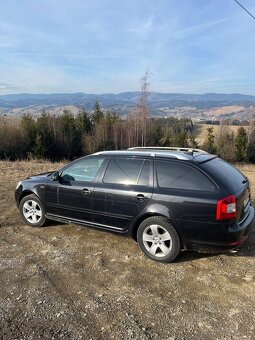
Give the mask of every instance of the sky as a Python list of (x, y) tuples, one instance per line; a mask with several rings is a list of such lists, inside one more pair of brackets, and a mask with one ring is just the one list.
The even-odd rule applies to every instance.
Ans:
[[(57, 93), (61, 92), (114, 93), (139, 90), (139, 81), (148, 68), (150, 73), (150, 91), (159, 92), (203, 93), (213, 92), (220, 93), (241, 93), (255, 95), (255, 21), (232, 0), (77, 0), (0, 0), (0, 94), (23, 93)], [(255, 4), (253, 0), (238, 0), (250, 11), (255, 15)]]

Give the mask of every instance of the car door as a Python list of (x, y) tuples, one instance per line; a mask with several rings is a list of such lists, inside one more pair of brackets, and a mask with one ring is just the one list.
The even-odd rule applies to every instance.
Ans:
[[(47, 185), (46, 192), (47, 211), (51, 214), (80, 221), (92, 223), (91, 207), (92, 201), (92, 197), (95, 184), (102, 165), (105, 158), (92, 156), (94, 157), (86, 157), (71, 164), (63, 170), (59, 177), (58, 181), (53, 181)], [(57, 201), (54, 208), (54, 192), (57, 196)]]
[(94, 188), (92, 207), (93, 215), (93, 220), (96, 225), (124, 231), (128, 228), (130, 224), (137, 216), (149, 203), (152, 195), (153, 181), (153, 168), (152, 163), (150, 160), (139, 158), (117, 157), (111, 157), (104, 172)]

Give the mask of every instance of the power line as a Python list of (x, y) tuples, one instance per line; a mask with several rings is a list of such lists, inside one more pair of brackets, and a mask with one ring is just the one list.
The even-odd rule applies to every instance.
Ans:
[(255, 16), (244, 7), (239, 1), (235, 0), (234, 1), (245, 11), (255, 20)]

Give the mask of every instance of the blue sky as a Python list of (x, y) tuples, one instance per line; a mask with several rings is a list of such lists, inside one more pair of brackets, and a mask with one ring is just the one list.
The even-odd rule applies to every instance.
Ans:
[[(0, 94), (27, 92), (32, 93), (71, 92), (102, 93), (132, 91), (139, 89), (139, 81), (148, 67), (152, 74), (150, 78), (150, 91), (169, 92), (196, 93), (214, 92), (255, 94), (255, 21), (250, 17), (232, 0), (91, 0), (2, 0), (0, 4)], [(253, 0), (240, 0), (251, 12), (255, 15), (255, 4)]]

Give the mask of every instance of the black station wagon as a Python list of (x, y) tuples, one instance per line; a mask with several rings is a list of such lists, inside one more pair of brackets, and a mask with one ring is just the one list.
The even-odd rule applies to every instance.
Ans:
[(241, 246), (249, 234), (254, 216), (254, 209), (251, 203), (249, 181), (241, 172), (218, 157), (197, 149), (173, 148), (152, 148), (134, 148), (124, 151), (108, 151), (100, 152), (76, 160), (59, 170), (30, 177), (18, 183), (15, 194), (16, 201), (24, 222), (31, 226), (40, 227), (48, 220), (80, 224), (132, 236), (138, 243), (143, 252), (151, 259), (162, 262), (172, 262), (182, 250), (192, 249), (205, 251), (226, 250), (235, 250)]

